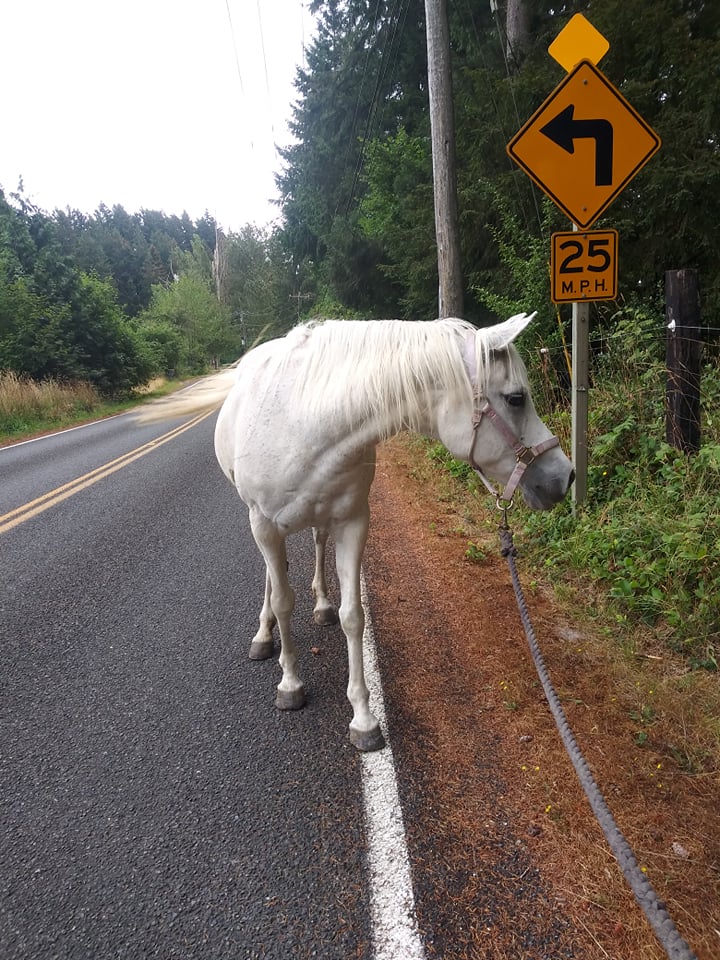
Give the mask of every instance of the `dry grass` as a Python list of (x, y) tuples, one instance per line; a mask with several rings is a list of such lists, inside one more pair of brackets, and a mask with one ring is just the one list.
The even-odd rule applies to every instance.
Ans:
[(91, 384), (82, 382), (64, 383), (51, 379), (40, 382), (21, 377), (11, 371), (0, 371), (0, 434), (12, 434), (41, 427), (44, 424), (55, 423), (70, 415), (81, 413), (91, 413), (100, 403), (99, 395)]
[[(50, 379), (39, 382), (20, 376), (13, 372), (0, 370), (0, 445), (35, 436), (61, 428), (74, 426), (87, 421), (117, 414), (132, 408), (146, 406), (153, 410), (170, 402), (161, 400), (165, 396), (194, 381), (168, 380), (164, 377), (155, 378), (145, 385), (135, 388), (128, 397), (109, 400), (102, 397), (91, 383), (83, 382), (63, 382)], [(178, 402), (178, 415), (182, 415), (189, 402), (187, 398)]]

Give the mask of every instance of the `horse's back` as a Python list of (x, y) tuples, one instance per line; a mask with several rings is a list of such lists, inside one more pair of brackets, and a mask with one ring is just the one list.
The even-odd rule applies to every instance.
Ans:
[(238, 367), (238, 377), (219, 414), (215, 434), (215, 448), (218, 462), (244, 502), (287, 532), (309, 526), (330, 527), (366, 509), (368, 492), (374, 473), (374, 443), (368, 446), (356, 438), (349, 438), (347, 425), (314, 415), (298, 398), (295, 380), (303, 374), (303, 340), (289, 338), (262, 345), (246, 355)]

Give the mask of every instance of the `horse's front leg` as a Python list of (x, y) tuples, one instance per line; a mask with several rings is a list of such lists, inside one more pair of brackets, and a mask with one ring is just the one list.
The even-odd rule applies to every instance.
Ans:
[(259, 628), (250, 645), (249, 656), (250, 660), (265, 660), (272, 656), (274, 649), (272, 630), (276, 623), (271, 604), (271, 583), (269, 571), (266, 567), (265, 590), (263, 605), (259, 617)]
[(313, 528), (313, 535), (315, 546), (315, 570), (312, 585), (312, 592), (315, 599), (314, 614), (315, 623), (322, 626), (328, 626), (336, 624), (338, 620), (337, 612), (328, 599), (328, 591), (326, 579), (326, 546), (328, 538), (328, 530)]
[(281, 650), (279, 661), (282, 669), (282, 679), (277, 688), (276, 705), (279, 709), (288, 710), (301, 709), (305, 704), (305, 695), (303, 685), (297, 673), (297, 649), (291, 633), (290, 624), (295, 602), (295, 593), (290, 584), (287, 571), (287, 557), (285, 539), (273, 524), (258, 512), (253, 511), (250, 516), (253, 535), (264, 556), (267, 568), (266, 597), (269, 601), (280, 634)]
[(350, 740), (353, 745), (364, 752), (382, 748), (385, 742), (377, 720), (369, 709), (369, 694), (364, 675), (363, 652), (363, 638), (365, 618), (361, 600), (360, 581), (360, 565), (367, 538), (369, 519), (369, 511), (366, 505), (360, 516), (339, 526), (334, 533), (335, 538), (337, 571), (341, 589), (340, 622), (347, 639), (349, 674), (347, 695), (353, 709), (353, 717), (350, 723)]

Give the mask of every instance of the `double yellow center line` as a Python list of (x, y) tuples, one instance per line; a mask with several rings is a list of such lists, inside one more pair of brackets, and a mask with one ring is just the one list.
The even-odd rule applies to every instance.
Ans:
[(56, 505), (124, 467), (175, 438), (198, 424), (216, 411), (210, 410), (137, 448), (47, 493), (0, 516), (0, 535), (16, 526)]

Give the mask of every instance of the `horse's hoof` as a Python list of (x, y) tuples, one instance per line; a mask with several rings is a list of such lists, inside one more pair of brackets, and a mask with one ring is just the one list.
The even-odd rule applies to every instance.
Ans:
[(274, 644), (272, 640), (266, 641), (261, 641), (253, 640), (249, 649), (249, 659), (258, 661), (268, 659), (272, 657), (274, 652)]
[(302, 686), (295, 690), (287, 691), (279, 689), (277, 691), (275, 705), (278, 709), (286, 711), (302, 709), (306, 703), (304, 689)]
[(331, 606), (326, 608), (319, 608), (314, 611), (314, 622), (320, 626), (332, 626), (338, 623), (338, 614), (334, 607)]
[(363, 752), (370, 752), (382, 749), (385, 745), (385, 741), (379, 726), (367, 731), (360, 731), (350, 727), (350, 742), (359, 750)]

